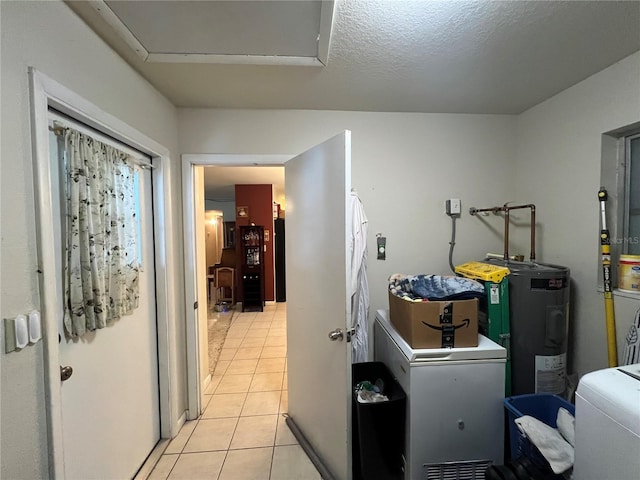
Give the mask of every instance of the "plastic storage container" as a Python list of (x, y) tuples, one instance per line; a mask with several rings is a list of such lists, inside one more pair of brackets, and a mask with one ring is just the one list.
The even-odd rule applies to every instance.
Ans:
[(353, 402), (352, 416), (353, 422), (353, 461), (354, 479), (381, 480), (403, 479), (403, 463), (405, 432), (406, 395), (402, 388), (392, 376), (383, 362), (365, 362), (353, 364), (352, 373), (353, 388), (361, 381), (370, 381), (373, 385), (379, 378), (385, 384), (381, 393), (387, 396), (390, 400), (377, 403), (358, 403), (356, 389), (352, 388)]
[(537, 465), (549, 466), (538, 450), (519, 430), (515, 423), (515, 419), (525, 415), (533, 417), (554, 428), (558, 428), (556, 421), (559, 408), (563, 407), (570, 413), (575, 416), (575, 406), (557, 395), (549, 394), (529, 394), (525, 395), (514, 396), (504, 399), (504, 404), (508, 414), (508, 421), (510, 444), (511, 458), (514, 459), (524, 456), (528, 458)]
[(619, 264), (619, 279), (618, 288), (623, 291), (635, 293), (640, 293), (640, 256), (636, 255), (620, 255)]

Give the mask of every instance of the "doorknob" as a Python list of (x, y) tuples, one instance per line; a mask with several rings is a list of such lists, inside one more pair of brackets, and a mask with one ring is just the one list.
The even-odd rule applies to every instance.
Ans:
[(328, 336), (331, 341), (335, 341), (338, 340), (342, 341), (344, 337), (344, 334), (342, 329), (338, 328), (334, 330), (330, 332), (329, 332)]
[(60, 366), (60, 373), (61, 381), (63, 382), (67, 380), (72, 376), (73, 372), (73, 368), (70, 366)]

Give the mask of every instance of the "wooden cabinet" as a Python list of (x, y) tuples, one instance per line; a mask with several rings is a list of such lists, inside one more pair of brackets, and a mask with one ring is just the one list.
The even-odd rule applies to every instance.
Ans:
[(264, 228), (261, 226), (241, 226), (239, 233), (241, 271), (242, 299), (242, 310), (257, 308), (263, 312), (264, 300)]

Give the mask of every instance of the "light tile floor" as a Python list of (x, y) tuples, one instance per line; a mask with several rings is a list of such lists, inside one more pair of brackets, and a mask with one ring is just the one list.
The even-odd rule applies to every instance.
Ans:
[(320, 480), (320, 476), (286, 425), (284, 415), (288, 410), (286, 348), (286, 303), (278, 303), (265, 306), (264, 312), (235, 313), (211, 381), (204, 394), (203, 413), (199, 419), (185, 423), (178, 435), (171, 442), (148, 478), (152, 480), (160, 479), (267, 480)]

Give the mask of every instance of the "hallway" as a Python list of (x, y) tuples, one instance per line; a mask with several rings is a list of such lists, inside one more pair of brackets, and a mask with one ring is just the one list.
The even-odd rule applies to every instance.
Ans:
[(204, 412), (199, 419), (185, 423), (177, 437), (172, 440), (150, 476), (150, 480), (164, 479), (263, 480), (320, 480), (320, 476), (286, 425), (284, 415), (287, 411), (286, 303), (267, 304), (263, 312), (235, 313), (217, 363), (212, 381), (204, 393)]

